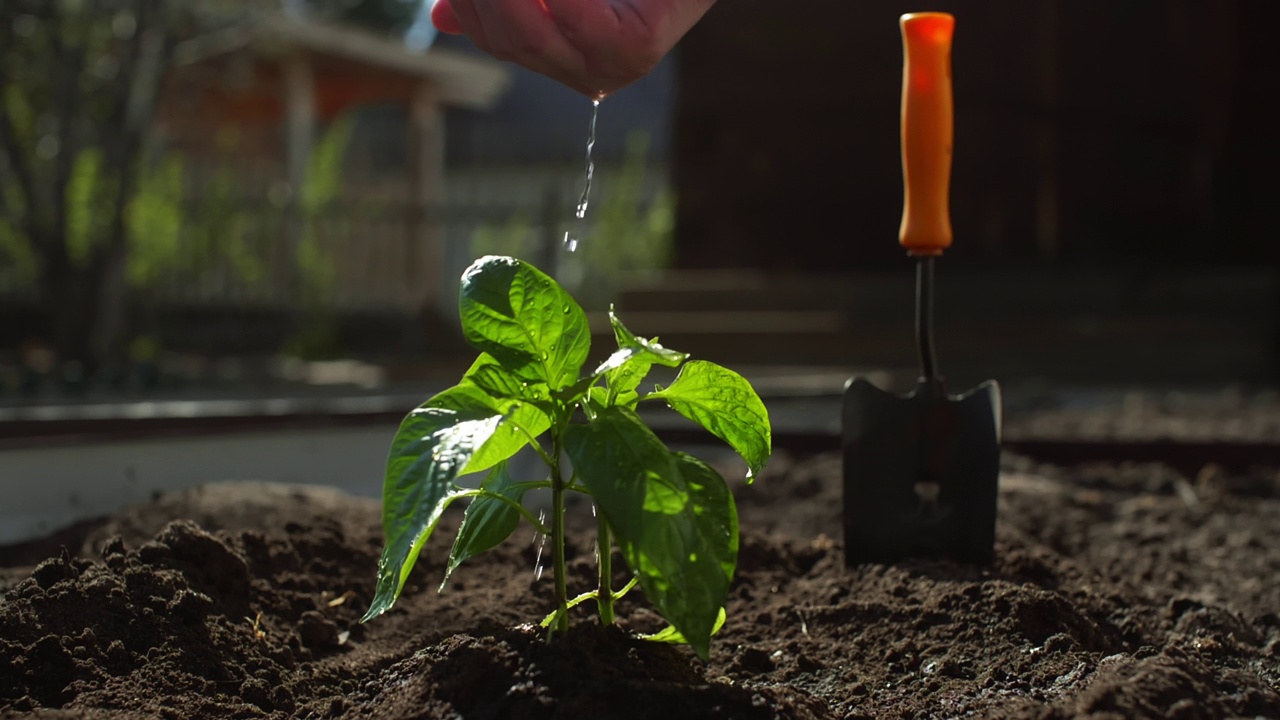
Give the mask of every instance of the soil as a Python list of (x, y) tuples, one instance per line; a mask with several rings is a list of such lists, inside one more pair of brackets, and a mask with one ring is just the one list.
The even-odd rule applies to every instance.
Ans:
[[(539, 549), (526, 526), (499, 549), (464, 563), (443, 593), (435, 592), (459, 513), (449, 512), (393, 611), (366, 625), (356, 623), (371, 598), (380, 539), (378, 503), (321, 489), (263, 484), (218, 484), (168, 497), (0, 553), (0, 717), (81, 718), (908, 718), (969, 716), (995, 718), (1280, 718), (1280, 473), (1271, 469), (1230, 478), (1210, 468), (1190, 478), (1157, 466), (1053, 468), (1007, 457), (1001, 487), (997, 561), (981, 569), (938, 560), (846, 568), (840, 543), (840, 461), (836, 455), (776, 457), (754, 485), (735, 484), (743, 530), (741, 555), (724, 629), (714, 640), (710, 662), (699, 661), (687, 648), (642, 641), (631, 634), (663, 625), (637, 591), (618, 605), (622, 626), (603, 630), (583, 605), (570, 632), (548, 644), (532, 624), (551, 610), (551, 574), (537, 575)], [(577, 504), (570, 514), (581, 527), (570, 549), (571, 592), (589, 587), (595, 572), (589, 507)]]
[(1250, 389), (1234, 387), (1213, 391), (1168, 391), (1084, 392), (1071, 403), (1048, 387), (1041, 393), (1026, 387), (1017, 392), (1021, 406), (1007, 413), (1003, 430), (1007, 439), (1064, 438), (1076, 440), (1138, 441), (1165, 440), (1188, 442), (1248, 442), (1275, 443), (1280, 436), (1280, 394), (1274, 389)]

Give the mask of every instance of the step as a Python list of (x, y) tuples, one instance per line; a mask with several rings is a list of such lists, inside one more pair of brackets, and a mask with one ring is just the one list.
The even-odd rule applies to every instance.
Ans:
[[(1075, 270), (977, 271), (965, 268), (950, 269), (941, 261), (936, 270), (938, 312), (966, 316), (991, 314), (1011, 317), (1123, 312), (1275, 314), (1280, 308), (1280, 274), (1270, 269), (1153, 270), (1149, 272), (1106, 270)], [(702, 311), (829, 311), (861, 316), (871, 314), (909, 312), (914, 300), (914, 271), (908, 262), (899, 273), (770, 276), (756, 271), (674, 271), (655, 283), (627, 288), (616, 303), (622, 312), (695, 310)]]

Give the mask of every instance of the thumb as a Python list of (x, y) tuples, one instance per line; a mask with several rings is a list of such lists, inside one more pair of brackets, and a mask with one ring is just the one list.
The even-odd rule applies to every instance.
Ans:
[(458, 20), (450, 0), (436, 0), (431, 9), (431, 20), (436, 29), (443, 33), (455, 35), (459, 35), (464, 33), (463, 29)]

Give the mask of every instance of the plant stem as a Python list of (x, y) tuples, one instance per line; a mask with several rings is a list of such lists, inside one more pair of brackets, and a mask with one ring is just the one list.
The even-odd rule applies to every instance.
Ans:
[(602, 624), (607, 626), (614, 624), (614, 597), (611, 585), (611, 559), (612, 549), (610, 529), (603, 515), (597, 512), (598, 526), (597, 550), (598, 554), (599, 582), (597, 600), (599, 615)]
[(555, 589), (557, 608), (557, 619), (552, 630), (564, 632), (569, 629), (565, 547), (565, 496), (566, 482), (563, 476), (561, 464), (562, 447), (559, 433), (553, 433), (553, 447), (551, 456), (552, 466), (551, 470), (553, 515), (551, 540), (553, 547), (553, 554)]
[(530, 446), (543, 460), (548, 466), (553, 466), (554, 464), (535, 436), (527, 429), (521, 425), (515, 423), (515, 426), (529, 441)]

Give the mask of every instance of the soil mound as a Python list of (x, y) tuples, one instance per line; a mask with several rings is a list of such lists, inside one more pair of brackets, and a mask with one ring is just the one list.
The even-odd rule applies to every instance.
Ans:
[[(885, 718), (974, 716), (996, 718), (1205, 718), (1280, 717), (1280, 550), (1280, 472), (1227, 477), (1210, 469), (1191, 479), (1157, 466), (1094, 467), (1069, 471), (1010, 459), (1003, 477), (997, 562), (983, 569), (938, 560), (846, 568), (840, 544), (839, 457), (776, 458), (756, 484), (735, 486), (743, 531), (741, 556), (724, 627), (706, 664), (685, 648), (641, 641), (630, 634), (663, 626), (637, 591), (619, 604), (620, 628), (600, 629), (588, 610), (577, 611), (573, 630), (549, 644), (533, 623), (550, 611), (551, 579), (537, 570), (542, 554), (526, 527), (504, 545), (461, 566), (443, 593), (435, 592), (459, 513), (451, 510), (420, 560), (396, 609), (367, 626), (356, 623), (371, 598), (380, 538), (378, 503), (313, 488), (242, 483), (213, 485), (156, 501), (0, 553), (0, 716), (64, 718), (671, 718)], [(569, 550), (571, 590), (585, 589), (595, 576), (589, 508), (570, 509), (580, 527)]]

